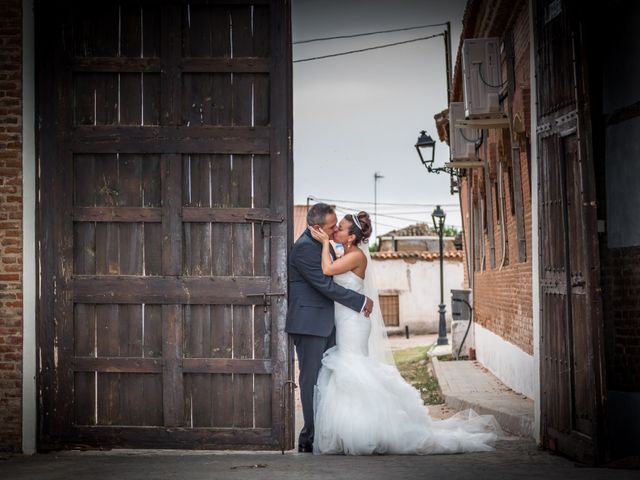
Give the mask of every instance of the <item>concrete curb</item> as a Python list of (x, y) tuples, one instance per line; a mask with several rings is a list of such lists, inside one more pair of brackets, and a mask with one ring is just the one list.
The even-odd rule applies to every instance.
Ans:
[[(532, 402), (524, 400), (521, 395), (511, 392), (497, 393), (490, 390), (486, 391), (453, 392), (448, 387), (448, 382), (442, 364), (436, 356), (431, 356), (432, 366), (443, 398), (448, 406), (457, 410), (471, 409), (480, 414), (491, 414), (496, 418), (503, 430), (515, 435), (533, 438), (534, 434), (534, 419)], [(478, 375), (490, 375), (479, 371)]]

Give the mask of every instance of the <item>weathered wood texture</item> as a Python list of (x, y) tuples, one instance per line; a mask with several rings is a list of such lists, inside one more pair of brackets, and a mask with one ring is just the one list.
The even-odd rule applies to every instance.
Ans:
[(292, 405), (290, 394), (282, 398), (282, 385), (290, 376), (290, 353), (283, 323), (286, 310), (286, 254), (290, 236), (291, 174), (291, 93), (289, 3), (283, 0), (171, 2), (36, 2), (39, 58), (47, 68), (40, 71), (41, 153), (40, 252), (43, 284), (39, 323), (39, 341), (43, 354), (38, 377), (41, 395), (39, 443), (42, 449), (77, 445), (186, 448), (291, 448), (293, 411), (281, 415), (281, 404)]
[(597, 274), (599, 267), (592, 157), (587, 103), (586, 77), (578, 32), (579, 25), (574, 2), (564, 2), (560, 8), (547, 9), (547, 2), (536, 2), (536, 57), (538, 112), (538, 129), (540, 232), (542, 437), (545, 446), (584, 461), (595, 462), (600, 454), (599, 432), (603, 399), (601, 319)]

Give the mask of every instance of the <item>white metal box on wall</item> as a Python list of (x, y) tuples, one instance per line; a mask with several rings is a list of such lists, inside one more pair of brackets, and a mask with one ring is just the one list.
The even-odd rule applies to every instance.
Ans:
[(456, 126), (458, 122), (465, 119), (465, 110), (463, 102), (451, 102), (449, 109), (449, 122), (450, 138), (451, 158), (453, 161), (460, 160), (475, 160), (476, 156), (476, 151), (475, 146), (480, 136), (480, 132), (478, 129), (461, 127)]
[(483, 117), (494, 115), (501, 115), (499, 100), (499, 93), (502, 85), (501, 76), (499, 44), (499, 38), (476, 38), (463, 40), (462, 57), (464, 99), (464, 112), (467, 119)]

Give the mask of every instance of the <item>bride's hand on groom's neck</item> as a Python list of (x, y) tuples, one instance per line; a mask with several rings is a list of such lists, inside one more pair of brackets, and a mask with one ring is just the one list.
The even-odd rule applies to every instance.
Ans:
[(322, 243), (328, 243), (329, 241), (329, 236), (319, 227), (313, 226), (309, 226), (308, 228), (313, 238), (318, 241)]

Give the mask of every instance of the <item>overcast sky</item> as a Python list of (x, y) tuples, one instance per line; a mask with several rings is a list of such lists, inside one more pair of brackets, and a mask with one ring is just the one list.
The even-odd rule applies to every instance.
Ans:
[[(421, 129), (425, 129), (437, 140), (433, 115), (447, 107), (446, 96), (444, 42), (442, 36), (433, 39), (334, 58), (293, 64), (294, 121), (294, 202), (303, 205), (309, 196), (330, 200), (340, 208), (363, 208), (373, 213), (374, 189), (373, 175), (377, 171), (385, 177), (378, 181), (378, 233), (419, 221), (431, 221), (432, 206), (418, 207), (381, 205), (387, 203), (410, 204), (444, 204), (448, 224), (459, 226), (461, 222), (457, 196), (449, 195), (449, 176), (429, 174), (419, 161), (414, 145)], [(457, 51), (465, 0), (293, 0), (293, 41), (314, 38), (400, 28), (451, 21), (453, 52)], [(440, 32), (444, 26), (424, 29), (349, 39), (342, 39), (293, 46), (293, 60), (417, 38)], [(437, 141), (436, 161), (448, 158), (448, 146)], [(343, 200), (372, 203), (355, 204)]]

